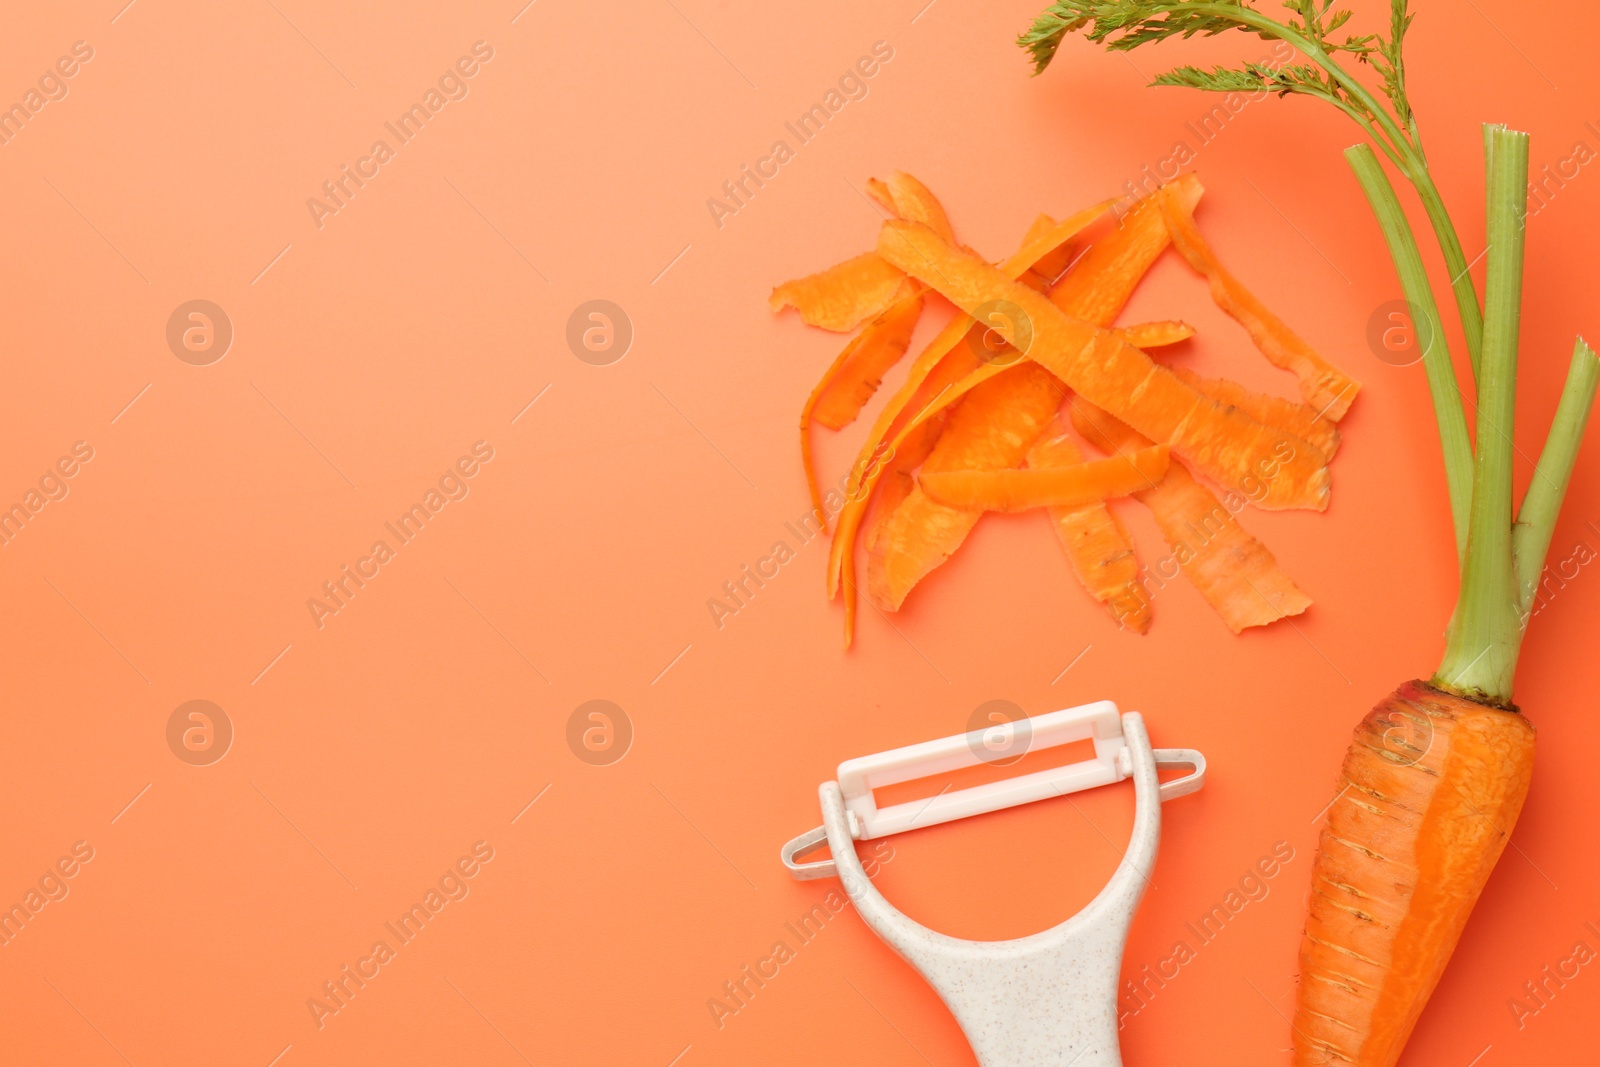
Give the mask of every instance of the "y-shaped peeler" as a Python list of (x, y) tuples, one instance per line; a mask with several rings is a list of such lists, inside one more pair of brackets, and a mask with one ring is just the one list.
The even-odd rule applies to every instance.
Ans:
[[(876, 806), (873, 789), (985, 763), (992, 731), (975, 731), (846, 761), (839, 766), (837, 779), (819, 786), (824, 825), (789, 841), (782, 849), (783, 862), (795, 879), (838, 877), (865, 923), (928, 980), (956, 1018), (982, 1067), (1119, 1067), (1117, 981), (1129, 927), (1154, 863), (1159, 838), (1160, 803), (1200, 789), (1206, 765), (1199, 751), (1151, 748), (1141, 715), (1104, 701), (1013, 722), (999, 730), (1028, 730), (1028, 751), (1092, 738), (1095, 758), (881, 809)], [(1079, 913), (1047, 931), (1012, 940), (985, 942), (954, 938), (925, 928), (900, 912), (875, 888), (856, 854), (854, 843), (1121, 781), (1134, 779), (1137, 812), (1128, 849), (1107, 886)], [(1190, 768), (1188, 775), (1160, 784), (1156, 769), (1171, 766)], [(801, 857), (827, 844), (832, 858), (801, 863)]]

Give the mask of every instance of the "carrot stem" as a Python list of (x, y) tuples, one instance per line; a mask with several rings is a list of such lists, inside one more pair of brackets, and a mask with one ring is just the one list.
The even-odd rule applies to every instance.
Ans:
[(1406, 216), (1381, 165), (1369, 145), (1360, 142), (1344, 152), (1365, 193), (1384, 236), (1414, 318), (1413, 331), (1420, 344), (1425, 341), (1422, 360), (1436, 416), (1455, 531), (1459, 568), (1465, 561), (1472, 494), (1473, 454), (1460, 392), (1443, 325), (1427, 274)]
[(1520, 613), (1525, 625), (1536, 595), (1555, 522), (1567, 489), (1600, 380), (1600, 359), (1581, 337), (1576, 340), (1571, 363), (1554, 418), (1530, 484), (1519, 511), (1513, 539)]
[(1489, 160), (1489, 187), (1487, 193), (1487, 273), (1483, 344), (1479, 366), (1476, 456), (1467, 548), (1458, 602), (1447, 633), (1446, 651), (1434, 682), (1452, 691), (1501, 706), (1510, 705), (1513, 678), (1522, 635), (1521, 614), (1512, 549), (1512, 479), (1515, 382), (1522, 285), (1527, 181), (1528, 135), (1499, 126), (1485, 126), (1485, 142)]

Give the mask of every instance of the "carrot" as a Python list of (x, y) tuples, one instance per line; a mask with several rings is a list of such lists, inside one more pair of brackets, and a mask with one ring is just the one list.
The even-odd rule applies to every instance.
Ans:
[[(1129, 212), (1118, 228), (1090, 247), (1048, 298), (1072, 317), (1103, 325), (1114, 320), (1149, 267), (1170, 241), (1155, 198), (1177, 195), (1188, 202), (1197, 200), (1203, 190), (1193, 176), (1186, 176)], [(992, 387), (1000, 395), (992, 405), (992, 419), (954, 419), (930, 458), (930, 470), (1016, 467), (1053, 416), (1062, 394), (1052, 376), (1033, 363), (1024, 363), (1005, 371), (1006, 384)], [(957, 549), (982, 513), (941, 507), (915, 488), (899, 508), (905, 515), (892, 521), (901, 534), (889, 549), (868, 561), (883, 573), (869, 576), (869, 588), (881, 594), (874, 601), (885, 610), (898, 610), (911, 589)], [(1033, 256), (1031, 243), (1018, 258)]]
[(904, 355), (923, 306), (923, 289), (910, 279), (903, 279), (898, 298), (848, 343), (810, 393), (801, 413), (799, 423), (802, 464), (813, 508), (824, 533), (828, 525), (815, 472), (811, 434), (812, 419), (836, 431), (854, 420), (881, 383), (882, 375)]
[[(1118, 623), (1141, 634), (1148, 632), (1150, 620), (1149, 602), (1138, 582), (1139, 565), (1129, 534), (1116, 516), (1102, 501), (1074, 507), (1051, 507), (1048, 512), (1052, 526), (1071, 567), (1086, 591), (1098, 602), (1105, 605)], [(1082, 463), (1082, 452), (1071, 438), (1063, 434), (1052, 437), (1042, 437), (1030, 450), (1026, 460), (1030, 468), (1039, 469)]]
[(897, 298), (905, 275), (872, 252), (852, 258), (818, 273), (783, 283), (773, 289), (768, 304), (775, 313), (786, 307), (795, 307), (807, 324), (837, 332), (849, 332), (864, 322), (880, 314)]
[(1341, 420), (1360, 388), (1360, 384), (1323, 358), (1280, 320), (1222, 266), (1194, 223), (1191, 212), (1176, 204), (1167, 204), (1163, 211), (1175, 246), (1192, 268), (1208, 279), (1211, 295), (1219, 307), (1243, 325), (1262, 354), (1276, 366), (1296, 374), (1304, 401), (1319, 413), (1335, 421)]
[(950, 246), (924, 225), (889, 221), (880, 233), (879, 252), (885, 259), (938, 290), (969, 314), (988, 304), (1002, 301), (1018, 310), (996, 329), (1037, 363), (1086, 398), (1175, 452), (1227, 486), (1250, 491), (1258, 506), (1268, 509), (1299, 508), (1326, 509), (1329, 491), (1329, 476), (1321, 455), (1308, 444), (1205, 397), (1111, 332), (1065, 316), (1051, 301), (1008, 278), (971, 253)]
[[(1278, 22), (1261, 4), (1053, 4), (1020, 39), (1043, 69), (1067, 33), (1078, 31), (1119, 51), (1166, 39), (1179, 32), (1235, 30), (1297, 49), (1304, 62), (1270, 69), (1258, 63), (1169, 70), (1154, 83), (1321, 99), (1357, 122), (1364, 140), (1344, 152), (1382, 232), (1408, 304), (1428, 337), (1421, 357), (1439, 434), (1460, 582), (1439, 665), (1427, 683), (1407, 682), (1372, 710), (1354, 735), (1315, 860), (1293, 1025), (1295, 1065), (1393, 1067), (1458, 942), (1473, 907), (1511, 835), (1530, 782), (1534, 735), (1512, 700), (1532, 602), (1600, 385), (1600, 360), (1582, 337), (1576, 338), (1564, 385), (1526, 493), (1516, 500), (1516, 418), (1529, 174), (1529, 136), (1494, 123), (1483, 126), (1485, 204), (1483, 300), (1429, 160), (1407, 88), (1403, 41), (1410, 19), (1405, 3), (1394, 3), (1391, 29), (1335, 42), (1347, 12), (1329, 4), (1292, 4), (1294, 17)], [(1466, 351), (1458, 372), (1434, 290), (1407, 216), (1376, 150), (1388, 156), (1419, 198), (1439, 244)], [(1336, 419), (1355, 385), (1321, 373), (1269, 318), (1257, 315), (1247, 325), (1268, 357), (1295, 370), (1308, 404)], [(1383, 76), (1383, 93), (1369, 95), (1351, 70), (1371, 59)], [(1472, 395), (1477, 431), (1469, 437), (1462, 395)], [(1405, 616), (1387, 620), (1433, 632), (1433, 621)], [(1414, 1062), (1438, 1062), (1436, 1049), (1413, 1056)], [(1587, 684), (1579, 664), (1574, 684)]]
[[(882, 467), (869, 462), (896, 429), (913, 401), (928, 387), (942, 380), (946, 386), (970, 372), (978, 363), (972, 346), (961, 342), (982, 332), (968, 316), (958, 314), (915, 360), (903, 384), (880, 413), (853, 469), (844, 509), (840, 512), (830, 548), (825, 585), (830, 598), (845, 591), (845, 647), (853, 641), (855, 612), (854, 551), (855, 538)], [(1107, 200), (1076, 213), (1024, 246), (1001, 266), (1008, 276), (1021, 277), (1039, 259), (1065, 243), (1106, 213), (1115, 201)]]
[(1333, 422), (1309, 406), (1274, 396), (1252, 392), (1240, 384), (1227, 379), (1206, 379), (1185, 368), (1173, 367), (1172, 371), (1181, 380), (1220, 403), (1238, 408), (1256, 420), (1298, 437), (1314, 446), (1326, 460), (1331, 460), (1337, 450), (1340, 439), (1339, 430)]
[(1180, 320), (1169, 320), (1142, 323), (1119, 328), (1113, 331), (1134, 347), (1141, 348), (1161, 347), (1175, 344), (1194, 336), (1196, 331), (1191, 325)]
[(1169, 461), (1165, 446), (1153, 446), (1103, 459), (1045, 468), (923, 472), (917, 481), (932, 500), (948, 507), (1008, 512), (1019, 512), (1041, 507), (1074, 507), (1125, 495), (1153, 485), (1165, 474)]
[(1521, 714), (1455, 695), (1413, 680), (1379, 703), (1356, 728), (1313, 863), (1310, 903), (1300, 954), (1300, 989), (1293, 1023), (1297, 1065), (1342, 1064), (1381, 1067), (1394, 1064), (1461, 935), (1468, 916), (1509, 839), (1531, 782), (1535, 730)]
[[(1158, 484), (1133, 495), (1150, 510), (1173, 552), (1171, 559), (1234, 633), (1303, 612), (1312, 602), (1279, 567), (1268, 549), (1244, 530), (1228, 507), (1206, 488), (1198, 484), (1181, 464), (1172, 463)], [(1074, 426), (1102, 451), (1112, 454), (1147, 447), (1149, 442), (1126, 425), (1078, 398), (1073, 398), (1072, 409)]]

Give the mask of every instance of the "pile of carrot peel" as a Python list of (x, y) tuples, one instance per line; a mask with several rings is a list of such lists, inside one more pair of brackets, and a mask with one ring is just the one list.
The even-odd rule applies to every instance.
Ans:
[[(1168, 544), (1158, 570), (1180, 570), (1235, 633), (1301, 613), (1311, 601), (1234, 517), (1245, 501), (1265, 509), (1325, 509), (1329, 493), (1328, 465), (1339, 445), (1338, 427), (1360, 386), (1294, 333), (1222, 266), (1193, 221), (1203, 187), (1190, 173), (1134, 204), (1111, 225), (1112, 199), (1058, 221), (1041, 214), (1012, 256), (996, 267), (958, 242), (945, 209), (924, 183), (900, 172), (867, 187), (887, 214), (875, 250), (773, 289), (771, 309), (795, 308), (808, 325), (853, 335), (807, 398), (800, 417), (801, 454), (816, 519), (822, 527), (836, 510), (826, 581), (829, 598), (845, 594), (845, 644), (853, 640), (858, 594), (857, 543), (867, 550), (866, 594), (880, 611), (898, 611), (912, 588), (956, 551), (984, 512), (1044, 509), (1078, 581), (1121, 627), (1143, 634), (1151, 623), (1149, 576), (1109, 500), (1129, 496), (1150, 510)], [(1296, 379), (1299, 400), (1257, 393), (1231, 380), (1204, 378), (1147, 354), (1194, 335), (1182, 321), (1115, 324), (1140, 279), (1170, 245), (1204, 281), (1217, 305), (1242, 325), (1263, 357)], [(905, 356), (931, 291), (955, 306), (956, 314), (911, 363), (904, 380), (876, 416), (837, 506), (825, 506), (812, 459), (813, 423), (838, 431), (858, 419), (886, 376)]]

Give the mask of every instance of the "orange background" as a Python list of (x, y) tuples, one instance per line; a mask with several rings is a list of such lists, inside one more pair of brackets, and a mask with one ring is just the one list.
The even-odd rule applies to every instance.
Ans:
[[(1212, 760), (1205, 791), (1168, 806), (1162, 855), (1127, 949), (1126, 976), (1157, 962), (1280, 841), (1295, 857), (1122, 1031), (1129, 1064), (1285, 1062), (1298, 936), (1317, 823), (1353, 722), (1382, 695), (1434, 665), (1455, 586), (1442, 475), (1421, 369), (1381, 363), (1365, 343), (1366, 320), (1399, 286), (1341, 150), (1354, 136), (1341, 116), (1302, 100), (1253, 103), (1198, 152), (1200, 223), (1243, 280), (1366, 387), (1348, 420), (1329, 512), (1244, 515), (1316, 603), (1304, 617), (1235, 639), (1182, 582), (1159, 593), (1148, 638), (1122, 633), (1080, 592), (1038, 516), (991, 517), (892, 621), (866, 609), (856, 649), (840, 653), (838, 609), (821, 595), (825, 546), (815, 540), (718, 630), (705, 604), (806, 510), (792, 426), (802, 397), (842, 342), (765, 309), (768, 287), (870, 247), (878, 217), (860, 193), (866, 178), (905, 168), (939, 192), (963, 240), (992, 258), (1008, 254), (1035, 213), (1076, 210), (1166, 158), (1214, 100), (1142, 85), (1180, 58), (1261, 58), (1266, 44), (1243, 36), (1111, 56), (1073, 39), (1037, 81), (1011, 42), (1040, 1), (744, 6), (713, 2), (365, 4), (110, 2), (27, 5), (0, 36), (0, 102), (18, 99), (80, 39), (95, 54), (0, 152), (5, 228), (0, 504), (18, 502), (77, 440), (95, 455), (0, 553), (5, 701), (0, 902), (18, 901), (79, 840), (94, 856), (0, 953), (6, 1062), (94, 1064), (600, 1063), (972, 1063), (958, 1029), (926, 985), (846, 912), (720, 1028), (706, 1005), (836, 884), (789, 881), (777, 848), (820, 820), (815, 790), (841, 759), (960, 731), (981, 702), (1007, 698), (1034, 714), (1105, 697), (1145, 713), (1156, 745), (1198, 747)], [(1534, 620), (1517, 697), (1541, 731), (1540, 765), (1524, 817), (1405, 1062), (1532, 1064), (1587, 1051), (1600, 984), (1587, 967), (1519, 1029), (1508, 1002), (1600, 921), (1590, 652), (1600, 581), (1586, 568)], [(1534, 170), (1600, 144), (1593, 8), (1549, 2), (1516, 19), (1465, 0), (1422, 0), (1407, 54), (1430, 154), (1471, 256), (1482, 247), (1480, 121), (1531, 130)], [(1126, 786), (894, 838), (878, 884), (914, 917), (955, 934), (1005, 938), (1052, 925), (1086, 902), (1113, 869), (1132, 821)], [(1519, 446), (1535, 455), (1577, 330), (1594, 330), (1600, 179), (1584, 168), (1530, 223)], [(1202, 333), (1173, 360), (1288, 392), (1171, 255), (1138, 292), (1125, 321), (1184, 316)], [(704, 204), (880, 40), (894, 50), (869, 87), (720, 229)], [(306, 605), (479, 440), (495, 451), (454, 501), (320, 629)], [(320, 229), (306, 205), (479, 40), (494, 50), (466, 88)], [(320, 1030), (307, 1005), (480, 840), (494, 858)], [(564, 342), (572, 309), (597, 297), (625, 307), (636, 337), (619, 363), (587, 365)], [(567, 717), (592, 698), (622, 706), (636, 734), (621, 762), (591, 767), (567, 748)], [(193, 367), (167, 349), (167, 318), (192, 298), (217, 302), (236, 330), (224, 359)], [(236, 735), (220, 762), (192, 767), (167, 748), (168, 716), (193, 698), (224, 708)], [(1598, 543), (1594, 445), (1580, 462), (1551, 560)], [(838, 475), (864, 429), (820, 441), (823, 470)], [(1148, 562), (1162, 551), (1149, 517), (1124, 509)]]

